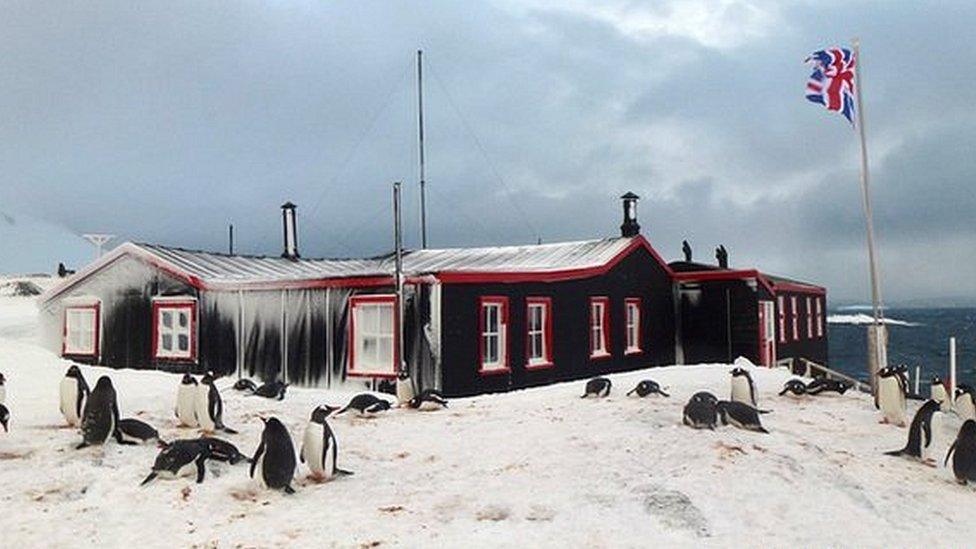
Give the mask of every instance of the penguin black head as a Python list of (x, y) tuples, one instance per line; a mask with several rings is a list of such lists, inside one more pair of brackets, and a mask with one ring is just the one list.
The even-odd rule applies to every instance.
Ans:
[(275, 417), (270, 417), (269, 419), (261, 418), (265, 425), (262, 435), (263, 440), (283, 434), (287, 436), (288, 434), (287, 429), (282, 422)]
[(187, 373), (182, 377), (181, 384), (186, 385), (196, 385), (197, 383), (196, 379), (191, 375)]
[(748, 377), (749, 375), (747, 371), (740, 367), (736, 367), (730, 371), (730, 374), (734, 377), (740, 376), (744, 376)]
[(329, 415), (341, 408), (328, 405), (322, 405), (317, 407), (312, 411), (310, 419), (311, 422), (320, 424), (324, 423)]
[(213, 384), (214, 380), (214, 375), (213, 377), (212, 373), (208, 372), (201, 378), (200, 383), (203, 384), (209, 385)]
[(5, 381), (5, 377), (1, 372), (0, 374), (0, 385), (4, 385)]
[(971, 439), (976, 438), (976, 421), (968, 418), (963, 424), (958, 434), (957, 438), (961, 438), (965, 437)]
[(403, 381), (409, 379), (409, 372), (405, 369), (403, 369), (397, 372), (397, 379)]
[(711, 393), (705, 391), (694, 394), (691, 398), (692, 401), (717, 403), (718, 401), (717, 397)]
[(82, 376), (80, 369), (77, 365), (73, 365), (68, 368), (66, 373), (66, 377), (77, 379), (80, 379)]
[(111, 379), (107, 376), (103, 375), (99, 379), (96, 384), (96, 389), (112, 389), (113, 387)]
[(0, 424), (3, 428), (5, 432), (8, 432), (9, 411), (4, 404), (0, 404)]
[(934, 376), (931, 380), (931, 385), (938, 385), (943, 383), (939, 376)]

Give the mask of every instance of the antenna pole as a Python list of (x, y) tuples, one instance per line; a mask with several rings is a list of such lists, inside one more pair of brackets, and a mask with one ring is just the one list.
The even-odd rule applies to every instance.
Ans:
[(401, 195), (401, 181), (393, 183), (393, 198), (395, 250), (395, 277), (396, 305), (394, 311), (395, 316), (394, 321), (396, 336), (397, 367), (399, 372), (406, 371), (406, 364), (404, 357), (403, 324), (403, 301), (402, 248)]
[(418, 96), (418, 124), (419, 146), (419, 159), (420, 179), (419, 183), (420, 191), (420, 218), (421, 240), (421, 249), (427, 249), (426, 207), (425, 186), (425, 158), (424, 135), (423, 98), (422, 69), (422, 50), (417, 50), (417, 74)]
[(234, 228), (233, 224), (229, 224), (229, 243), (228, 241), (229, 247), (229, 255), (234, 255)]

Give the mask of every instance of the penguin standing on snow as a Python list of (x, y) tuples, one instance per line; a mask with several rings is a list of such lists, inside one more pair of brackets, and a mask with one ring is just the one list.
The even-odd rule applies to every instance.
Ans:
[(204, 443), (198, 440), (178, 440), (164, 446), (157, 456), (154, 463), (150, 474), (142, 481), (141, 485), (145, 485), (158, 477), (173, 479), (196, 473), (196, 483), (202, 483), (205, 475), (205, 462), (209, 456), (209, 447)]
[(152, 441), (161, 442), (158, 431), (150, 425), (137, 419), (131, 418), (126, 418), (119, 421), (118, 428), (121, 437), (124, 442), (135, 444), (141, 444)]
[(116, 392), (109, 377), (101, 376), (85, 405), (81, 425), (83, 440), (75, 449), (81, 449), (91, 445), (102, 445), (111, 437), (115, 437), (120, 444), (124, 443), (118, 428), (119, 420), (119, 415)]
[(328, 480), (340, 474), (352, 474), (348, 471), (337, 468), (337, 456), (338, 448), (334, 433), (327, 422), (327, 417), (338, 408), (326, 405), (320, 406), (313, 410), (309, 423), (306, 427), (300, 452), (301, 462), (308, 465), (312, 478), (318, 481)]
[(907, 445), (900, 450), (890, 451), (884, 454), (894, 456), (909, 456), (920, 460), (926, 458), (927, 451), (931, 445), (933, 438), (933, 431), (937, 433), (939, 429), (938, 425), (934, 423), (936, 413), (940, 411), (940, 402), (933, 400), (929, 400), (916, 412), (909, 429)]
[(970, 481), (976, 481), (976, 421), (969, 419), (964, 422), (955, 440), (947, 452), (944, 463), (946, 466), (951, 456), (953, 460), (953, 473), (958, 483), (965, 485)]
[(768, 434), (769, 432), (761, 425), (759, 414), (770, 413), (766, 410), (761, 410), (745, 403), (733, 401), (719, 401), (716, 405), (716, 409), (723, 425), (732, 425), (741, 429), (753, 431)]
[(953, 408), (956, 412), (963, 420), (972, 419), (976, 419), (976, 404), (974, 396), (976, 393), (971, 386), (965, 384), (961, 384), (956, 387), (955, 394), (955, 400), (953, 404)]
[(596, 377), (589, 380), (586, 384), (584, 394), (580, 398), (586, 398), (590, 396), (599, 397), (605, 397), (609, 395), (613, 383), (608, 378), (600, 377)]
[(287, 494), (293, 494), (294, 490), (291, 486), (296, 466), (294, 446), (287, 428), (276, 418), (272, 417), (266, 420), (262, 418), (265, 424), (260, 443), (252, 459), (250, 470), (250, 477), (255, 479), (255, 470), (258, 471), (260, 483), (267, 488), (283, 490)]
[(947, 390), (945, 385), (939, 377), (936, 376), (932, 378), (930, 388), (930, 398), (940, 403), (940, 411), (945, 412), (950, 412), (952, 405), (952, 401), (949, 399)]
[(408, 407), (422, 411), (430, 411), (439, 410), (447, 407), (448, 403), (441, 393), (434, 389), (426, 389), (416, 396), (408, 402)]
[(86, 401), (90, 394), (90, 389), (82, 374), (78, 366), (72, 365), (67, 371), (65, 376), (60, 383), (60, 410), (66, 421), (69, 426), (76, 427), (80, 425), (82, 414)]
[(757, 406), (757, 397), (755, 385), (751, 376), (748, 371), (740, 367), (737, 367), (730, 371), (731, 375), (731, 401), (748, 404), (754, 407)]
[(878, 379), (875, 397), (875, 406), (882, 412), (883, 416), (881, 423), (891, 423), (901, 427), (905, 426), (907, 399), (906, 401), (907, 381), (898, 368), (884, 368), (878, 371)]
[(189, 374), (184, 374), (178, 389), (175, 413), (180, 426), (194, 428), (199, 425), (196, 415), (196, 403), (198, 384), (195, 378)]
[(353, 397), (350, 401), (347, 406), (336, 412), (337, 416), (351, 410), (355, 410), (360, 416), (372, 416), (379, 412), (388, 410), (392, 407), (389, 402), (383, 399), (368, 393), (363, 393)]
[(642, 398), (652, 394), (659, 394), (664, 397), (669, 397), (669, 395), (663, 391), (658, 383), (652, 380), (642, 380), (637, 385), (637, 386), (626, 394), (626, 396), (630, 396), (631, 394), (635, 393)]
[(396, 390), (397, 402), (399, 406), (407, 406), (416, 396), (414, 386), (410, 377), (408, 370), (404, 368), (397, 373)]
[(791, 379), (784, 383), (784, 387), (778, 396), (783, 396), (789, 393), (795, 396), (803, 396), (807, 394), (807, 386), (800, 379)]
[(218, 430), (231, 434), (237, 434), (236, 430), (229, 428), (223, 424), (222, 416), (223, 410), (222, 400), (214, 382), (214, 377), (208, 373), (202, 378), (196, 391), (195, 402), (195, 415), (200, 428), (206, 433), (212, 433)]
[(2, 426), (5, 432), (9, 432), (9, 422), (10, 414), (8, 408), (4, 404), (0, 404), (0, 426)]
[(717, 422), (717, 407), (718, 399), (710, 393), (706, 392), (699, 392), (692, 396), (684, 408), (683, 413), (683, 423), (686, 425), (696, 429), (702, 429), (706, 428), (714, 430)]

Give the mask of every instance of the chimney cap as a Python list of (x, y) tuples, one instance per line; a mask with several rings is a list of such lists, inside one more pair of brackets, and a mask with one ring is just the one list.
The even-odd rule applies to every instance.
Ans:
[(293, 203), (290, 201), (288, 201), (282, 205), (281, 208), (284, 209), (295, 209), (297, 206)]
[(639, 199), (640, 197), (631, 191), (630, 190), (619, 198), (624, 199)]

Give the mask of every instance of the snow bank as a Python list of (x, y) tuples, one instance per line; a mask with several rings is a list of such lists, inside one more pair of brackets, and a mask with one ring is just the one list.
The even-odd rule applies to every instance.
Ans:
[[(297, 546), (464, 546), (468, 547), (579, 546), (901, 546), (937, 540), (936, 546), (969, 546), (976, 530), (966, 511), (976, 500), (974, 490), (956, 485), (948, 471), (881, 454), (904, 445), (906, 430), (880, 424), (871, 400), (858, 394), (797, 399), (775, 396), (789, 373), (750, 367), (759, 388), (760, 406), (774, 411), (762, 417), (770, 436), (723, 427), (713, 432), (692, 430), (680, 424), (681, 408), (698, 389), (728, 395), (730, 365), (668, 367), (611, 376), (614, 388), (609, 399), (580, 399), (583, 382), (452, 401), (448, 410), (424, 413), (396, 409), (377, 419), (340, 418), (331, 422), (339, 440), (339, 464), (356, 474), (317, 486), (298, 479), (293, 497), (261, 490), (248, 478), (246, 465), (210, 464), (205, 482), (162, 481), (140, 488), (156, 453), (153, 448), (114, 445), (75, 451), (78, 434), (61, 426), (56, 387), (68, 363), (35, 346), (32, 339), (33, 312), (9, 301), (0, 302), (8, 333), (0, 335), (0, 368), (7, 376), (7, 403), (12, 413), (11, 433), (0, 433), (0, 532), (8, 546)], [(350, 394), (310, 389), (291, 389), (283, 402), (244, 397), (224, 389), (226, 423), (242, 433), (228, 438), (249, 454), (258, 444), (262, 415), (282, 418), (297, 444), (309, 412), (317, 403), (343, 403)], [(119, 391), (121, 413), (153, 423), (166, 438), (194, 436), (194, 431), (176, 428), (172, 410), (179, 377), (153, 371), (121, 371), (82, 367), (91, 385), (99, 375), (110, 375)], [(673, 398), (627, 398), (623, 394), (642, 378), (657, 379)]]
[[(827, 320), (828, 324), (838, 324), (861, 325), (873, 324), (874, 320), (873, 316), (861, 313), (856, 314), (834, 314), (828, 315)], [(917, 326), (920, 324), (885, 317), (883, 322), (888, 325), (907, 326), (905, 327)]]

